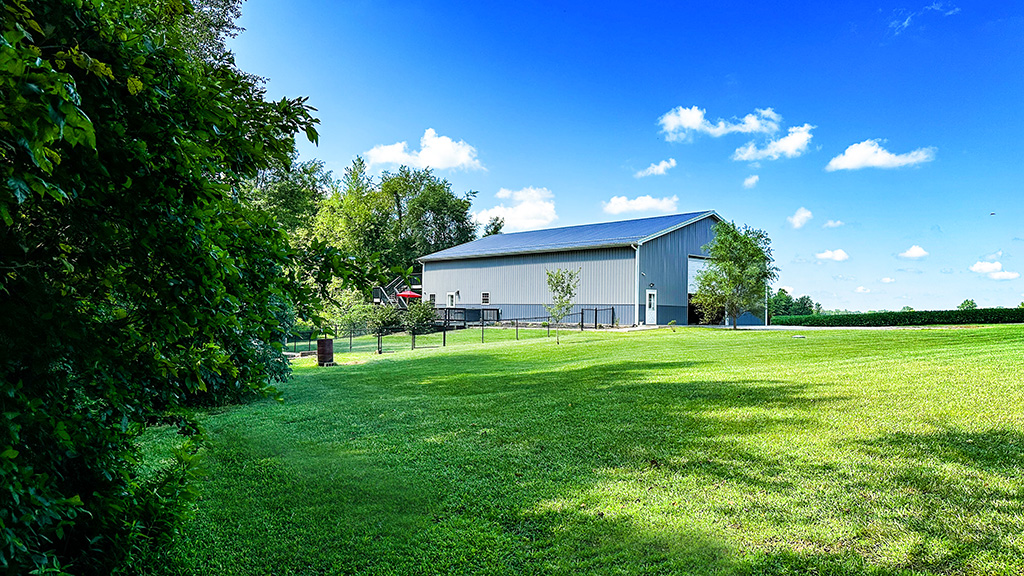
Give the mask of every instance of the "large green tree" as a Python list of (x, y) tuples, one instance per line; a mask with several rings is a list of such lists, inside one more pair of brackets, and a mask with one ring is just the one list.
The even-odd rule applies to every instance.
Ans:
[(746, 226), (738, 227), (732, 222), (722, 221), (714, 225), (714, 239), (704, 247), (710, 257), (706, 266), (697, 276), (697, 291), (692, 300), (706, 318), (713, 318), (723, 310), (732, 320), (733, 327), (737, 328), (737, 319), (745, 312), (759, 309), (764, 306), (769, 283), (777, 278), (778, 268), (774, 267), (769, 235), (764, 231)]
[[(273, 219), (236, 201), (238, 184), (275, 162), (288, 163), (298, 131), (316, 140), (315, 122), (304, 99), (265, 100), (261, 86), (229, 64), (193, 57), (164, 32), (189, 9), (188, 4), (149, 5), (131, 0), (0, 0), (4, 15), (0, 43), (0, 279), (0, 359), (0, 566), (11, 575), (43, 570), (102, 575), (120, 569), (173, 530), (174, 515), (187, 489), (188, 454), (157, 478), (138, 478), (133, 440), (148, 422), (167, 420), (186, 404), (267, 391), (280, 370), (281, 320), (293, 304), (306, 316), (316, 316), (310, 286), (323, 285), (333, 272), (356, 284), (365, 273), (357, 263), (318, 244), (298, 254)], [(308, 270), (319, 282), (304, 284), (293, 270)]]
[(385, 172), (378, 180), (369, 175), (365, 162), (358, 156), (346, 170), (338, 190), (322, 202), (314, 223), (314, 236), (360, 258), (375, 258), (388, 268), (411, 268), (418, 257), (475, 239), (477, 228), (470, 211), (475, 192), (457, 195), (447, 180), (438, 177), (429, 169), (412, 169), (404, 166), (395, 172)]

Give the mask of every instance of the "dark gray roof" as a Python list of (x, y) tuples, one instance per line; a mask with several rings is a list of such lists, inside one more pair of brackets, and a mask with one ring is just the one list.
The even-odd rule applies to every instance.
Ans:
[(630, 220), (503, 234), (492, 235), (424, 256), (418, 260), (425, 262), (536, 252), (549, 252), (576, 249), (590, 249), (604, 247), (627, 246), (656, 237), (709, 216), (720, 219), (712, 210)]

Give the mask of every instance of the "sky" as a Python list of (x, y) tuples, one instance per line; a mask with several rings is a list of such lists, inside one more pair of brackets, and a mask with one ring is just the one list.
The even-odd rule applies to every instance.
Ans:
[(241, 69), (265, 77), (270, 98), (307, 96), (321, 122), (319, 146), (300, 144), (302, 159), (320, 159), (338, 178), (357, 155), (365, 158), (375, 175), (405, 165), (432, 168), (461, 194), (474, 191), (473, 213), (480, 221), (502, 215), (507, 232), (706, 210), (769, 233), (779, 275), (775, 287), (811, 297), (829, 310), (950, 309), (969, 298), (982, 307), (1016, 307), (1024, 295), (1024, 3), (999, 1), (838, 3), (682, 2), (431, 2), (291, 0), (247, 0), (239, 24), (247, 30), (229, 44)]

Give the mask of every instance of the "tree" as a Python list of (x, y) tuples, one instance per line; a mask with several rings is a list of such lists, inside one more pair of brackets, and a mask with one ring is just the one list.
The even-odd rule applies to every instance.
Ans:
[(556, 329), (556, 344), (560, 344), (559, 338), (558, 325), (572, 310), (579, 281), (580, 270), (555, 269), (557, 270), (547, 270), (547, 284), (552, 296), (552, 305), (544, 304)]
[(403, 312), (401, 320), (402, 325), (411, 336), (411, 348), (415, 350), (415, 338), (417, 333), (422, 333), (433, 327), (436, 319), (436, 313), (433, 305), (430, 301), (414, 300), (408, 304), (407, 309)]
[(803, 295), (795, 300), (790, 310), (790, 315), (797, 315), (801, 316), (814, 314), (814, 301), (807, 295)]
[[(185, 509), (196, 444), (187, 440), (175, 464), (150, 481), (139, 477), (134, 440), (149, 422), (173, 422), (189, 433), (197, 429), (182, 412), (185, 406), (269, 393), (281, 369), (281, 344), (292, 305), (305, 317), (318, 316), (313, 291), (335, 273), (354, 286), (367, 281), (363, 265), (317, 243), (297, 253), (272, 218), (237, 201), (237, 186), (274, 162), (289, 163), (296, 132), (317, 140), (316, 122), (303, 98), (266, 102), (261, 87), (226, 63), (194, 59), (153, 24), (182, 15), (143, 3), (4, 0), (0, 62), (0, 181), (0, 333), (0, 480), (5, 496), (0, 512), (0, 567), (12, 575), (72, 569), (76, 574), (136, 572), (147, 549), (159, 550)], [(298, 262), (317, 282), (305, 285), (293, 270)]]
[(1018, 306), (1017, 308), (1022, 309), (1024, 309), (1024, 301), (1022, 301)]
[(382, 353), (382, 338), (392, 332), (395, 328), (401, 324), (401, 318), (397, 309), (392, 306), (386, 305), (375, 305), (370, 307), (367, 314), (367, 327), (372, 335), (377, 336), (378, 342), (377, 354)]
[(793, 299), (786, 290), (780, 288), (775, 295), (772, 296), (769, 301), (769, 311), (771, 317), (787, 315), (790, 315), (794, 303)]
[(323, 201), (315, 219), (313, 236), (359, 258), (379, 260), (386, 268), (398, 267), (406, 269), (414, 265), (417, 257), (472, 240), (476, 237), (477, 227), (470, 213), (472, 199), (476, 193), (468, 192), (460, 197), (453, 192), (448, 181), (437, 177), (430, 169), (416, 170), (403, 166), (396, 173), (385, 172), (378, 182), (368, 175), (365, 161), (357, 157), (346, 170), (339, 190)]
[(962, 310), (972, 310), (977, 309), (977, 303), (972, 299), (965, 299), (962, 303), (958, 305), (957, 309)]
[(299, 162), (293, 153), (288, 165), (278, 162), (273, 163), (269, 168), (259, 171), (255, 177), (244, 181), (240, 187), (240, 198), (247, 204), (272, 216), (292, 240), (293, 245), (302, 246), (308, 242), (316, 215), (323, 199), (333, 191), (336, 185), (322, 161), (314, 160)]
[(498, 216), (494, 216), (485, 224), (481, 235), (484, 237), (492, 235), (501, 234), (505, 223), (504, 218)]
[(736, 321), (743, 312), (756, 309), (762, 306), (769, 282), (777, 278), (778, 268), (774, 267), (769, 237), (764, 231), (746, 226), (739, 228), (733, 223), (722, 221), (714, 225), (714, 239), (702, 248), (711, 256), (706, 266), (697, 276), (697, 291), (692, 300), (706, 318), (713, 317), (722, 309), (733, 321), (733, 328), (736, 328)]

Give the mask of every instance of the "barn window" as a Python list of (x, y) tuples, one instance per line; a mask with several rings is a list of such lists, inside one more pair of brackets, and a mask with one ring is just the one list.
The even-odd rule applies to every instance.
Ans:
[(436, 294), (432, 293), (428, 293), (428, 300), (431, 305), (435, 305), (436, 303)]
[(489, 305), (490, 303), (490, 293), (488, 292), (482, 292), (481, 295), (481, 304), (484, 305)]
[(455, 307), (455, 300), (456, 300), (454, 292), (448, 292), (447, 295), (447, 307)]

